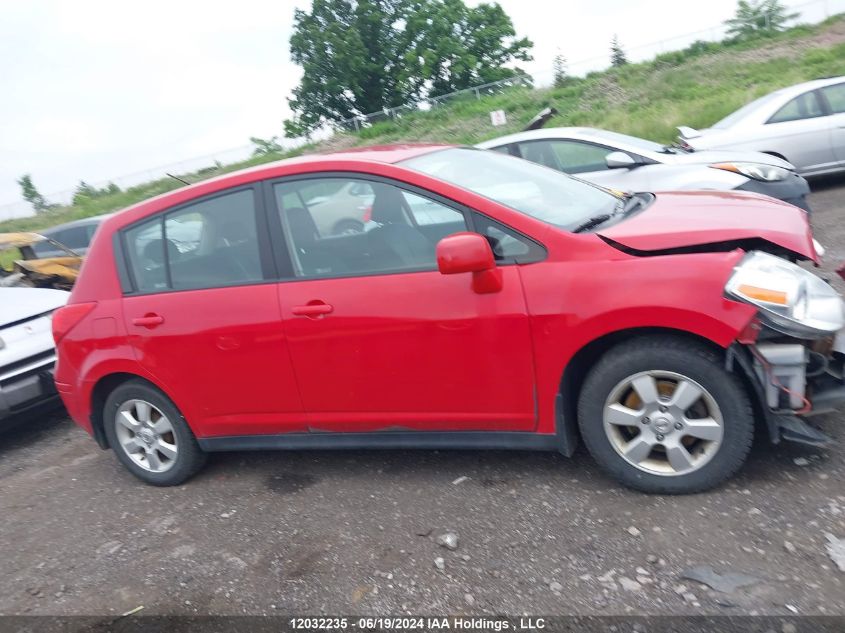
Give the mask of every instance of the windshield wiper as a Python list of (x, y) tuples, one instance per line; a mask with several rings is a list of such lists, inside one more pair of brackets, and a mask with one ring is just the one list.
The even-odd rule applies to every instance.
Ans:
[(607, 221), (613, 217), (611, 214), (602, 214), (590, 218), (580, 224), (571, 231), (574, 233), (579, 233), (595, 227)]
[(622, 214), (626, 214), (629, 213), (642, 205), (645, 201), (642, 197), (635, 194), (629, 194), (625, 201), (624, 205), (622, 209)]

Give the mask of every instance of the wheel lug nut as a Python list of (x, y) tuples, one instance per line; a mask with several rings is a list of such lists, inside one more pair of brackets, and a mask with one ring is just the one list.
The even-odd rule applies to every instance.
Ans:
[(683, 427), (682, 423), (678, 422), (673, 426), (678, 430), (681, 430)]
[(650, 423), (650, 418), (648, 417), (644, 417), (642, 420), (642, 424), (647, 425)]
[(667, 407), (662, 405), (659, 408), (660, 412), (665, 412), (667, 411)]
[(659, 433), (656, 437), (657, 440), (659, 441), (663, 441), (664, 437), (664, 435), (660, 434)]

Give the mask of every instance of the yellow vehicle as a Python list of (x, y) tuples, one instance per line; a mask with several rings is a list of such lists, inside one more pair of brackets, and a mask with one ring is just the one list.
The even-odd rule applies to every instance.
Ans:
[[(0, 286), (29, 286), (43, 288), (70, 289), (76, 281), (82, 260), (81, 256), (58, 242), (37, 233), (18, 232), (16, 233), (0, 233)], [(61, 252), (62, 256), (41, 257), (36, 253), (35, 245), (45, 242), (49, 243), (54, 251)]]

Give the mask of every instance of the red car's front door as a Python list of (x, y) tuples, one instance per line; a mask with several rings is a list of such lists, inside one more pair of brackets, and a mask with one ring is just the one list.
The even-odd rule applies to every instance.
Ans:
[(488, 295), (473, 292), (470, 274), (442, 275), (435, 269), (435, 243), (446, 234), (467, 229), (462, 213), (423, 196), (383, 183), (372, 183), (372, 227), (360, 234), (322, 235), (311, 213), (309, 200), (318, 200), (317, 207), (348, 181), (326, 183), (332, 178), (276, 184), (274, 195), (297, 279), (278, 284), (284, 326), (303, 403), (312, 430), (340, 431), (411, 430), (533, 430), (536, 420), (532, 347), (527, 312), (517, 266), (502, 266), (503, 290)]

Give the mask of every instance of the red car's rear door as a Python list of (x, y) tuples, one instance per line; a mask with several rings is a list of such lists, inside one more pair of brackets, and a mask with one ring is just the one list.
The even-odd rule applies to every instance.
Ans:
[(255, 213), (253, 189), (247, 188), (201, 200), (162, 214), (126, 230), (123, 239), (135, 291), (123, 298), (123, 312), (129, 337), (137, 358), (181, 409), (198, 436), (264, 434), (305, 430), (306, 424), (280, 319), (276, 287), (260, 253), (263, 217)]

